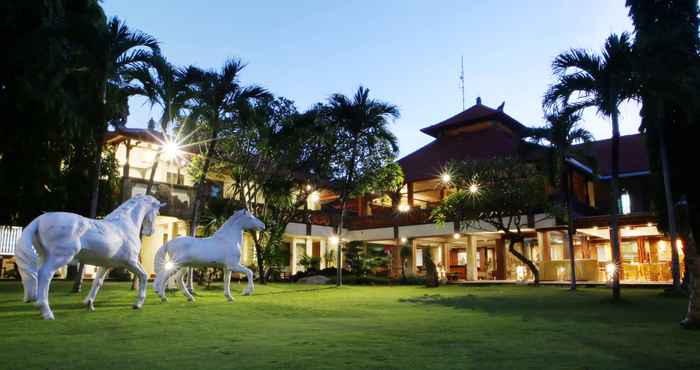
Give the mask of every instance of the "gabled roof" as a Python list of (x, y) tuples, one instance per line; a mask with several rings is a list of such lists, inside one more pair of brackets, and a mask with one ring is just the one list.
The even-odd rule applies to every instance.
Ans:
[(112, 143), (116, 144), (128, 139), (136, 140), (150, 143), (159, 144), (164, 141), (163, 135), (158, 131), (148, 129), (136, 128), (118, 127), (115, 131), (107, 131), (105, 139), (106, 143)]
[(497, 121), (517, 133), (521, 133), (527, 128), (503, 111), (502, 106), (498, 109), (494, 109), (482, 104), (479, 97), (476, 104), (465, 110), (445, 120), (433, 125), (421, 129), (421, 132), (437, 138), (446, 131), (478, 123), (490, 121)]

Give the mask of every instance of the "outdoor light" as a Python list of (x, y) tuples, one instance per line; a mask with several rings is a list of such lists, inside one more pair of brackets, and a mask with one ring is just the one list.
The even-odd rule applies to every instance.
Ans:
[(453, 235), (453, 239), (460, 239), (461, 236), (460, 233), (454, 233)]
[(625, 230), (629, 231), (633, 229), (632, 228), (631, 226), (627, 226), (626, 225)]
[(451, 181), (451, 177), (449, 173), (445, 173), (441, 175), (441, 181), (444, 183), (449, 183)]
[(166, 262), (164, 267), (166, 271), (173, 269), (175, 267), (173, 263), (169, 261), (167, 262)]
[(654, 225), (650, 222), (648, 222), (647, 225), (647, 227), (651, 227)]
[(310, 194), (310, 200), (315, 203), (319, 201), (320, 200), (320, 196), (318, 192), (314, 192)]
[(401, 243), (405, 243), (407, 242), (407, 238), (405, 237), (401, 237), (400, 239)]
[(593, 226), (592, 229), (594, 230), (598, 230), (598, 227), (597, 226)]
[(516, 277), (517, 281), (522, 282), (526, 280), (526, 270), (525, 266), (517, 266), (516, 269)]
[(479, 191), (479, 186), (477, 183), (473, 183), (471, 184), (470, 184), (468, 189), (469, 193), (473, 195), (478, 193)]
[(307, 192), (312, 190), (312, 186), (309, 184), (307, 184), (305, 188)]
[(329, 241), (331, 244), (332, 245), (338, 245), (339, 243), (339, 237), (335, 235), (333, 235), (329, 237)]
[(168, 139), (163, 143), (162, 150), (162, 151), (167, 160), (172, 160), (178, 158), (180, 153), (180, 146), (177, 142), (170, 139)]
[(615, 273), (617, 269), (617, 267), (614, 263), (610, 263), (606, 265), (606, 271), (608, 275), (608, 279), (612, 279), (612, 278)]
[(410, 206), (408, 204), (404, 203), (403, 203), (398, 206), (398, 211), (404, 213), (409, 211), (410, 210)]

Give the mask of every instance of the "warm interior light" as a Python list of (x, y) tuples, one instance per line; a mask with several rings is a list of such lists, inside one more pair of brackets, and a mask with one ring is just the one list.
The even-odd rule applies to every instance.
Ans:
[(597, 226), (593, 226), (592, 229), (594, 230), (598, 230), (598, 227)]
[(309, 184), (307, 184), (305, 188), (307, 190), (305, 191), (310, 191), (312, 190), (312, 186)]
[(517, 266), (516, 269), (516, 277), (518, 281), (524, 281), (526, 278), (526, 270), (525, 266)]
[(401, 243), (405, 243), (407, 242), (407, 238), (405, 237), (401, 237), (400, 239)]
[(409, 211), (410, 210), (410, 206), (408, 204), (404, 203), (403, 203), (398, 206), (398, 211), (404, 213)]
[(460, 233), (454, 233), (453, 236), (454, 239), (460, 239), (461, 237)]
[(648, 227), (652, 227), (654, 225), (650, 222), (648, 223), (647, 224)]
[(612, 277), (615, 273), (617, 269), (616, 265), (614, 263), (610, 263), (606, 265), (606, 270), (609, 279), (612, 279)]
[(328, 238), (330, 239), (328, 239), (331, 245), (338, 245), (339, 241), (339, 237), (335, 235), (333, 235)]

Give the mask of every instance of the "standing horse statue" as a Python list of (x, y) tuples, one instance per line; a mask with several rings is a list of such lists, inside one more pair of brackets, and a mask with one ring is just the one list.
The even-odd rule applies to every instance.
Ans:
[(125, 267), (139, 279), (139, 289), (137, 301), (132, 305), (136, 309), (142, 308), (146, 294), (147, 275), (137, 258), (141, 248), (140, 231), (143, 223), (143, 235), (152, 235), (154, 220), (163, 205), (154, 196), (138, 195), (125, 202), (103, 219), (99, 220), (90, 219), (76, 214), (64, 212), (48, 212), (34, 219), (23, 231), (16, 248), (16, 257), (25, 292), (24, 302), (35, 301), (44, 319), (51, 320), (55, 318), (50, 308), (48, 297), (50, 283), (55, 271), (75, 258), (82, 263), (99, 266), (89, 294), (84, 301), (90, 310), (94, 310), (93, 302), (109, 270), (115, 267)]
[[(167, 280), (183, 267), (218, 267), (224, 269), (224, 294), (229, 301), (233, 301), (230, 290), (230, 277), (232, 271), (245, 273), (247, 277), (247, 286), (242, 295), (250, 295), (253, 291), (253, 271), (240, 264), (241, 254), (241, 248), (244, 230), (263, 230), (266, 225), (246, 210), (240, 210), (235, 213), (209, 238), (179, 237), (168, 242), (159, 249), (155, 256), (155, 263), (156, 277), (154, 281), (154, 289), (163, 302), (167, 301), (165, 290)], [(176, 280), (179, 288), (190, 302), (194, 301), (192, 294), (185, 288), (184, 279), (184, 273), (180, 273)]]

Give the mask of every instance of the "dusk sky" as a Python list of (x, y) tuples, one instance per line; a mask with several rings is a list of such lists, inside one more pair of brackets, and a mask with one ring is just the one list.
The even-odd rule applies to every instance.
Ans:
[[(150, 33), (160, 41), (163, 54), (174, 64), (218, 69), (228, 57), (238, 57), (248, 64), (241, 77), (242, 82), (259, 84), (274, 93), (291, 99), (303, 110), (337, 92), (351, 94), (361, 85), (368, 87), (372, 97), (391, 102), (400, 108), (401, 118), (390, 126), (399, 139), (402, 156), (412, 152), (432, 139), (418, 130), (454, 115), (462, 109), (461, 92), (459, 88), (460, 58), (464, 56), (465, 93), (466, 107), (472, 106), (477, 96), (481, 96), (484, 104), (495, 108), (505, 100), (505, 112), (529, 127), (542, 124), (541, 98), (548, 85), (554, 81), (550, 67), (552, 59), (559, 53), (573, 47), (600, 50), (608, 34), (633, 30), (623, 0), (569, 1), (325, 1), (269, 1), (239, 2), (233, 1), (121, 0), (102, 3), (109, 16), (119, 16), (132, 28)], [(144, 127), (149, 118), (159, 116), (155, 108), (152, 112), (141, 97), (130, 100), (129, 127)], [(638, 105), (630, 103), (622, 107), (621, 129), (623, 134), (635, 133), (639, 124)], [(599, 139), (610, 137), (609, 121), (591, 111), (584, 116), (587, 128)]]

